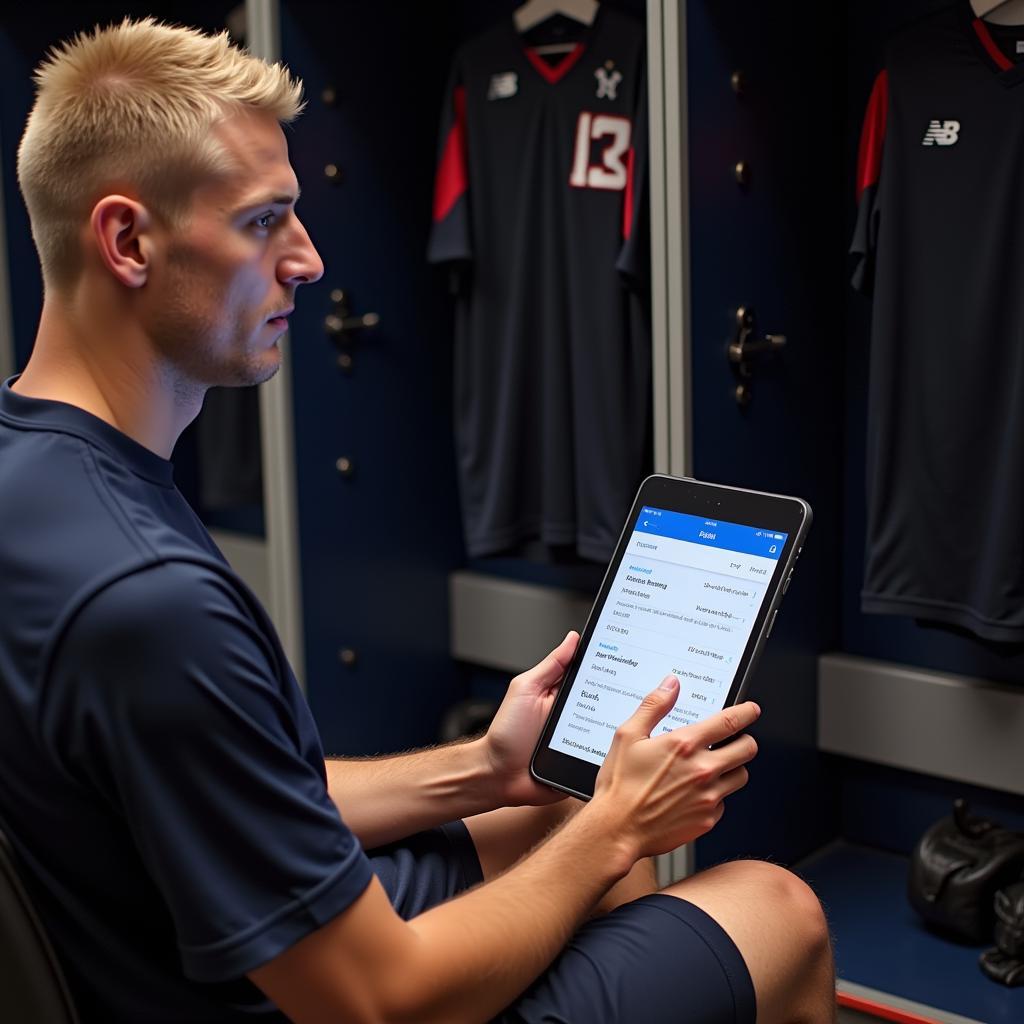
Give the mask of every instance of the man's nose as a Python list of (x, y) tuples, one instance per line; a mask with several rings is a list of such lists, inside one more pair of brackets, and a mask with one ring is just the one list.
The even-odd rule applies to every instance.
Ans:
[(303, 224), (296, 219), (295, 224), (295, 236), (288, 255), (282, 261), (279, 268), (279, 277), (283, 283), (295, 285), (317, 282), (324, 274), (324, 265)]

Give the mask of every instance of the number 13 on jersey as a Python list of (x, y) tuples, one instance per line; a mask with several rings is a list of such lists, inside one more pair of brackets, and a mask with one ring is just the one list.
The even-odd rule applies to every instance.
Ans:
[[(628, 177), (626, 161), (631, 139), (631, 122), (629, 118), (607, 114), (599, 114), (583, 111), (578, 115), (573, 162), (569, 183), (572, 187), (620, 191), (626, 188)], [(602, 142), (598, 162), (593, 162), (593, 142)]]

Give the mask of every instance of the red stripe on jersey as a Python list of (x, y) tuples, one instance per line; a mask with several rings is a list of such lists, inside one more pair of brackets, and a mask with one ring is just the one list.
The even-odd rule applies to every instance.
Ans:
[(1000, 49), (993, 39), (985, 23), (980, 18), (975, 18), (972, 23), (974, 30), (985, 49), (994, 62), (1001, 70), (1006, 71), (1013, 67), (1013, 63)]
[(627, 176), (623, 204), (623, 222), (622, 231), (624, 240), (628, 241), (631, 235), (633, 226), (634, 180), (634, 170), (635, 152), (634, 147), (630, 146), (627, 157)]
[(524, 53), (539, 73), (551, 84), (555, 84), (565, 76), (583, 55), (584, 47), (583, 43), (577, 43), (573, 50), (569, 52), (555, 65), (548, 64), (534, 49), (526, 48)]
[(433, 219), (435, 223), (443, 220), (468, 188), (468, 174), (466, 156), (466, 92), (464, 86), (456, 86), (453, 96), (454, 119), (445, 142), (436, 177), (433, 210)]
[(877, 183), (879, 178), (886, 127), (888, 104), (888, 82), (887, 73), (884, 69), (877, 75), (867, 106), (861, 136), (858, 157), (856, 198), (859, 203), (864, 190)]

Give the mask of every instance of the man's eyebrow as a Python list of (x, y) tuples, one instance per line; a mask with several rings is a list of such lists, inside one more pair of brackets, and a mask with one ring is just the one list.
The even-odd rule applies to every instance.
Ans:
[(259, 207), (275, 205), (287, 206), (294, 205), (300, 197), (301, 189), (297, 188), (294, 193), (273, 193), (257, 196), (240, 204), (238, 210), (247, 210)]

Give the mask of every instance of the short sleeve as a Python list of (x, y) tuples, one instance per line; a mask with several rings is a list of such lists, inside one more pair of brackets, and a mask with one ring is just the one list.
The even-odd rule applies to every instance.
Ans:
[(616, 264), (617, 269), (629, 284), (636, 285), (646, 284), (650, 277), (649, 166), (649, 120), (645, 70), (639, 74), (640, 85), (633, 122), (632, 140), (627, 155), (627, 181), (623, 201), (622, 245)]
[(453, 261), (468, 261), (473, 259), (470, 214), (470, 188), (467, 129), (467, 98), (458, 60), (456, 60), (449, 77), (440, 123), (431, 233), (428, 246), (428, 259), (432, 264)]
[(857, 182), (857, 219), (850, 252), (855, 258), (852, 277), (853, 287), (867, 295), (872, 293), (876, 249), (882, 210), (878, 194), (889, 105), (887, 72), (883, 70), (876, 78), (866, 109), (858, 153)]
[(328, 796), (319, 739), (302, 696), (276, 645), (233, 584), (213, 571), (189, 563), (167, 563), (122, 578), (89, 599), (58, 640), (48, 673), (43, 728), (69, 773), (102, 797), (124, 824), (173, 921), (185, 975), (209, 983), (236, 978), (272, 958), (349, 907), (372, 877), (367, 859)]

